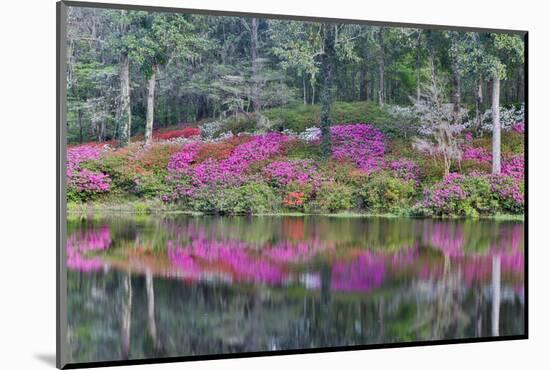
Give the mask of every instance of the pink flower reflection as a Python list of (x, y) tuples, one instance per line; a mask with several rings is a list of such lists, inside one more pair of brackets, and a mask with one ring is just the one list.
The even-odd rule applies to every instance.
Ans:
[(168, 249), (169, 253), (168, 255), (172, 262), (197, 278), (201, 278), (206, 276), (207, 272), (213, 270), (221, 272), (225, 271), (231, 275), (233, 279), (237, 281), (254, 282), (259, 282), (271, 284), (279, 284), (283, 282), (285, 277), (284, 271), (276, 266), (254, 254), (252, 250), (244, 243), (239, 241), (227, 241), (223, 242), (198, 237), (200, 238), (193, 239), (190, 243), (183, 247), (170, 242)]
[(68, 237), (66, 248), (67, 252), (67, 267), (72, 270), (88, 272), (102, 269), (105, 265), (103, 261), (100, 257), (86, 257), (86, 254), (93, 252), (106, 250), (111, 245), (112, 241), (109, 229), (106, 225), (96, 230), (79, 231)]
[(385, 274), (385, 265), (383, 260), (369, 252), (364, 252), (352, 260), (348, 261), (340, 261), (333, 264), (332, 270), (331, 290), (350, 292), (368, 292), (381, 286), (383, 282)]

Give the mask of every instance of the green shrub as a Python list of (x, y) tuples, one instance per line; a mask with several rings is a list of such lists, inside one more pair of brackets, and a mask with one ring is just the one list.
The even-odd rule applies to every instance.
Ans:
[(276, 196), (273, 190), (267, 184), (259, 183), (250, 183), (235, 187), (226, 187), (222, 188), (216, 187), (211, 188), (207, 187), (200, 189), (194, 194), (191, 200), (191, 206), (194, 210), (208, 213), (237, 214), (264, 213), (274, 210)]
[[(361, 122), (370, 123), (381, 129), (384, 133), (393, 136), (395, 124), (388, 113), (382, 108), (371, 102), (346, 102), (341, 101), (333, 103), (331, 117), (334, 123), (357, 123)], [(307, 105), (299, 104), (293, 106), (281, 108), (274, 108), (263, 111), (263, 114), (268, 117), (273, 125), (273, 129), (282, 130), (289, 129), (296, 132), (303, 132), (307, 127), (319, 126), (320, 118), (320, 105)]]
[(222, 128), (213, 136), (217, 137), (221, 134), (225, 132), (231, 131), (235, 136), (239, 133), (247, 132), (250, 133), (256, 131), (257, 125), (257, 119), (255, 115), (242, 115), (237, 118), (230, 118), (224, 121)]
[(502, 146), (502, 152), (506, 154), (523, 154), (525, 150), (525, 135), (515, 132), (503, 132), (501, 140)]
[[(456, 171), (460, 171), (462, 173), (467, 174), (473, 172), (490, 173), (492, 168), (491, 166), (492, 166), (490, 162), (482, 162), (475, 160), (465, 160), (461, 162), (460, 169), (456, 167)], [(453, 169), (450, 170), (453, 171)]]
[(387, 212), (397, 214), (406, 213), (410, 207), (414, 196), (416, 195), (416, 188), (414, 180), (407, 181), (400, 179), (385, 171), (378, 171), (370, 175), (367, 182), (365, 183), (356, 190), (356, 195), (359, 206), (372, 212), (386, 213)]
[(304, 141), (300, 140), (292, 140), (285, 142), (283, 147), (289, 159), (312, 159), (317, 161), (322, 159), (322, 155), (320, 145), (316, 144), (308, 143)]
[(146, 198), (155, 198), (170, 191), (170, 186), (164, 181), (165, 177), (160, 175), (152, 174), (146, 175), (137, 175), (134, 180), (135, 186), (133, 190), (138, 196)]
[(352, 209), (354, 205), (354, 192), (353, 187), (335, 182), (327, 182), (322, 184), (322, 185), (317, 193), (315, 205), (323, 211), (334, 212)]
[(441, 180), (444, 176), (445, 171), (444, 169), (444, 165), (442, 161), (435, 161), (430, 157), (425, 157), (419, 162), (420, 174), (420, 180), (424, 186), (433, 184)]

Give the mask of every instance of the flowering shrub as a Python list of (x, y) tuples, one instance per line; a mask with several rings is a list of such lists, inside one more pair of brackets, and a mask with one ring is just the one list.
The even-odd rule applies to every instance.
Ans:
[[(511, 106), (509, 107), (500, 105), (500, 119), (501, 127), (505, 130), (513, 130), (513, 127), (519, 124), (524, 122), (525, 108), (524, 103), (519, 107)], [(481, 128), (486, 131), (492, 131), (492, 110), (488, 108), (483, 114), (481, 118)], [(478, 125), (473, 116), (471, 121), (466, 122), (465, 126), (474, 128), (478, 126)]]
[[(197, 164), (197, 157), (201, 150), (201, 143), (197, 142), (185, 145), (182, 149), (171, 158), (167, 168), (169, 173), (167, 180), (171, 182), (178, 182), (182, 175), (189, 178), (193, 188), (180, 189), (187, 196), (192, 196), (195, 190), (205, 187), (225, 186), (229, 185), (239, 186), (245, 183), (248, 178), (246, 173), (252, 163), (265, 160), (281, 151), (281, 144), (289, 140), (286, 136), (276, 133), (269, 133), (264, 135), (253, 136), (247, 142), (241, 139), (241, 143), (231, 148), (228, 157), (221, 159), (209, 158)], [(166, 201), (173, 201), (183, 194), (177, 189), (171, 194), (167, 194), (162, 198)], [(198, 208), (209, 208), (209, 206), (202, 205)], [(212, 207), (216, 210), (220, 207)]]
[(99, 194), (108, 192), (110, 189), (110, 184), (111, 180), (109, 176), (101, 172), (93, 171), (81, 166), (86, 162), (99, 160), (102, 152), (101, 148), (95, 146), (81, 145), (83, 146), (74, 147), (67, 149), (67, 168), (66, 172), (67, 178), (67, 196), (69, 200), (78, 201), (83, 201), (91, 199)]
[(316, 127), (308, 127), (310, 128), (306, 128), (303, 132), (298, 135), (299, 139), (308, 142), (313, 142), (317, 141), (321, 139), (321, 132), (320, 128)]
[(349, 125), (339, 125), (331, 127), (332, 143), (332, 157), (338, 160), (348, 160), (354, 162), (361, 169), (367, 172), (380, 168), (380, 166), (385, 149), (383, 134), (371, 125), (365, 124), (351, 124)]
[(156, 132), (153, 134), (153, 138), (159, 140), (168, 140), (176, 138), (181, 138), (179, 137), (188, 138), (202, 135), (201, 134), (201, 129), (194, 127), (186, 127), (179, 130), (175, 130), (164, 132)]
[(524, 122), (518, 122), (512, 126), (512, 131), (517, 133), (522, 134), (525, 132), (525, 126)]
[(477, 173), (472, 173), (467, 176), (455, 173), (451, 173), (441, 181), (425, 191), (424, 200), (416, 207), (420, 214), (440, 216), (476, 216), (498, 212), (506, 212), (519, 213), (523, 211), (523, 194), (522, 185), (511, 177), (504, 175), (489, 175)]
[(195, 158), (200, 149), (201, 144), (198, 142), (195, 142), (184, 145), (181, 150), (173, 155), (170, 159), (167, 166), (168, 171), (172, 173), (186, 173), (189, 169), (191, 165), (195, 160)]
[(289, 193), (284, 197), (283, 202), (284, 205), (290, 208), (302, 208), (304, 204), (305, 200), (306, 197), (304, 192), (296, 191), (294, 191)]
[(471, 160), (479, 162), (491, 162), (492, 158), (492, 154), (486, 149), (482, 147), (477, 147), (465, 146), (463, 149), (462, 159), (465, 160)]
[(287, 161), (275, 161), (270, 163), (262, 170), (262, 174), (268, 179), (275, 183), (276, 185), (281, 186), (287, 185), (293, 181), (305, 183), (306, 182), (311, 182), (314, 188), (318, 187), (320, 179), (317, 171), (319, 167), (311, 160), (291, 160)]
[(400, 179), (407, 181), (412, 181), (416, 184), (420, 183), (419, 182), (420, 170), (418, 165), (414, 162), (410, 160), (406, 159), (400, 159), (389, 162), (388, 166), (390, 170), (394, 172)]
[(505, 159), (502, 164), (501, 170), (503, 174), (510, 176), (518, 180), (522, 181), (524, 178), (524, 155), (516, 155)]

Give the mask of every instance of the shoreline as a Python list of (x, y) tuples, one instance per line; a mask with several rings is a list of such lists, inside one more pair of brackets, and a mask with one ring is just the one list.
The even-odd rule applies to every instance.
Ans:
[(67, 207), (66, 216), (92, 215), (96, 216), (107, 215), (143, 216), (146, 215), (183, 215), (197, 217), (213, 216), (234, 217), (241, 217), (245, 216), (258, 217), (300, 217), (319, 216), (335, 218), (396, 218), (419, 219), (448, 220), (484, 220), (507, 221), (520, 221), (525, 222), (525, 215), (507, 214), (481, 215), (477, 217), (455, 216), (446, 216), (442, 217), (402, 215), (389, 213), (367, 213), (348, 211), (333, 213), (283, 212), (279, 212), (231, 214), (223, 214), (209, 213), (179, 209), (173, 206), (167, 206), (161, 203), (129, 202), (111, 204), (101, 203), (67, 203)]

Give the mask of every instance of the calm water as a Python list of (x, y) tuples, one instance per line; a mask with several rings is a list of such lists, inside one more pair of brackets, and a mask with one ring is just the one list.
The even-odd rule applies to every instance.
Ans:
[(72, 362), (129, 359), (157, 356), (177, 356), (383, 343), (524, 334), (524, 224), (520, 222), (472, 221), (445, 221), (402, 219), (304, 217), (142, 217), (126, 218), (118, 216), (112, 218), (69, 220), (67, 245), (69, 345)]

